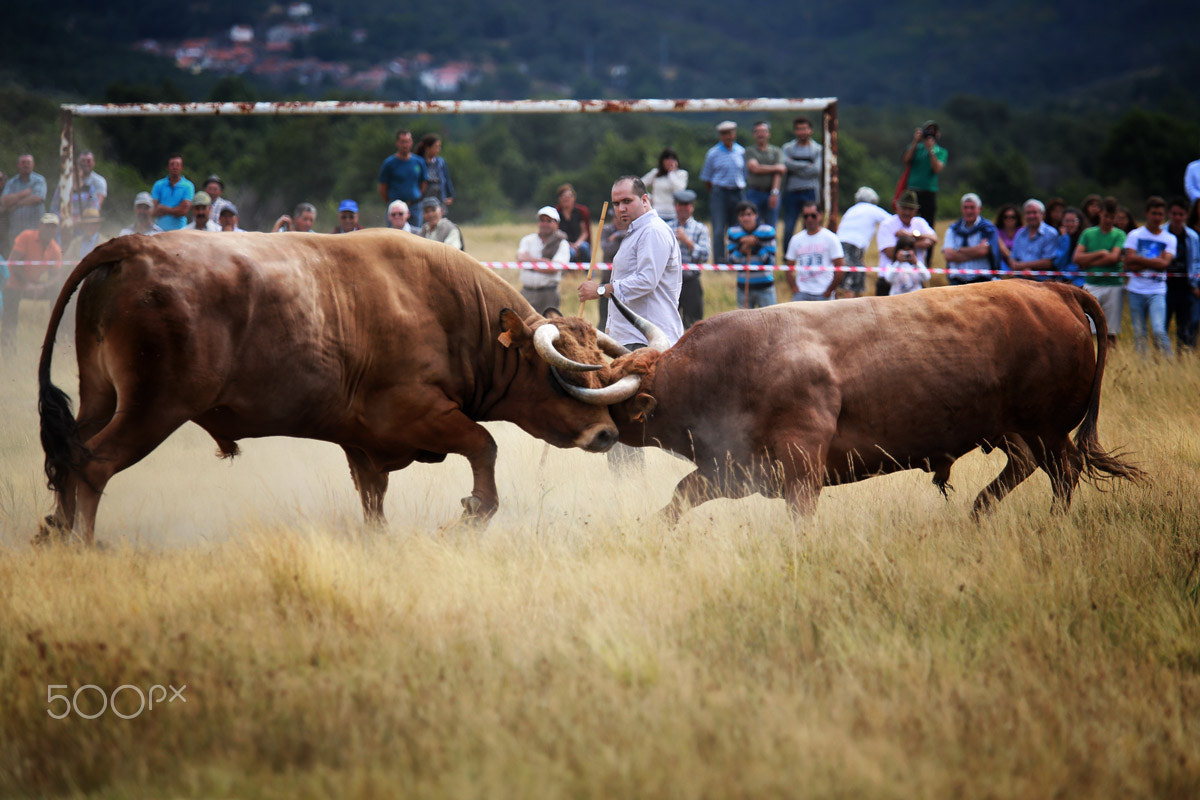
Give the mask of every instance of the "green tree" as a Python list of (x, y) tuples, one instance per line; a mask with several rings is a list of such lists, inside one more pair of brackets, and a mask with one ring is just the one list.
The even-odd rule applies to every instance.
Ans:
[(970, 185), (989, 205), (994, 206), (1007, 202), (1020, 202), (1034, 194), (1034, 182), (1029, 163), (1024, 154), (1014, 146), (1010, 144), (998, 151), (989, 146), (984, 149), (974, 169)]
[(1183, 172), (1195, 153), (1195, 149), (1200, 139), (1200, 128), (1194, 122), (1186, 122), (1166, 114), (1136, 109), (1126, 112), (1111, 128), (1099, 152), (1098, 164), (1104, 175), (1106, 183), (1128, 180), (1143, 197), (1151, 195), (1172, 195), (1181, 191)]

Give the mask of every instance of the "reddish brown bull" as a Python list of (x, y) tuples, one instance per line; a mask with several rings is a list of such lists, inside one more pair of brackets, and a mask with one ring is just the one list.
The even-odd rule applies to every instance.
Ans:
[[(92, 542), (97, 504), (111, 476), (139, 461), (188, 420), (197, 423), (215, 439), (222, 455), (236, 455), (238, 439), (281, 435), (330, 441), (343, 447), (368, 520), (381, 521), (389, 473), (415, 461), (440, 462), (449, 453), (463, 454), (471, 464), (475, 486), (463, 502), (466, 516), (485, 519), (496, 511), (495, 441), (477, 421), (506, 420), (555, 445), (604, 452), (618, 437), (605, 403), (632, 393), (630, 381), (603, 391), (594, 371), (602, 359), (595, 330), (579, 319), (541, 318), (511, 286), (460, 251), (395, 231), (366, 231), (347, 235), (178, 233), (121, 237), (94, 250), (70, 275), (52, 312), (39, 370), (42, 435), (48, 480), (58, 499), (51, 525)], [(73, 420), (67, 396), (49, 382), (54, 338), (67, 301), (79, 286), (76, 337), (80, 386), (79, 413)], [(562, 393), (558, 381), (599, 391), (599, 398), (583, 403)]]
[[(681, 480), (665, 513), (673, 521), (690, 506), (718, 496), (739, 497), (755, 491), (786, 498), (797, 512), (811, 513), (821, 488), (905, 469), (932, 471), (935, 484), (945, 492), (953, 462), (976, 447), (1002, 450), (1010, 459), (1000, 474), (974, 501), (975, 514), (1001, 499), (1040, 466), (1051, 478), (1055, 508), (1065, 511), (1079, 479), (1140, 478), (1142, 473), (1099, 446), (1097, 420), (1106, 349), (1103, 335), (1094, 348), (1087, 317), (1104, 331), (1103, 311), (1090, 295), (1069, 285), (1015, 280), (968, 286), (930, 289), (898, 297), (784, 304), (765, 309), (725, 313), (696, 325), (667, 352), (639, 351), (613, 362), (612, 372), (644, 374), (639, 394), (612, 408), (624, 444), (661, 446), (691, 459), (698, 468)], [(577, 396), (587, 396), (586, 390), (570, 387)]]

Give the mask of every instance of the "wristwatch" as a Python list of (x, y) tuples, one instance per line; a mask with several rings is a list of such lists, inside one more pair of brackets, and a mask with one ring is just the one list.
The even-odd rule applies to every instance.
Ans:
[(596, 292), (597, 296), (604, 296), (607, 294), (608, 284), (602, 284), (597, 287)]

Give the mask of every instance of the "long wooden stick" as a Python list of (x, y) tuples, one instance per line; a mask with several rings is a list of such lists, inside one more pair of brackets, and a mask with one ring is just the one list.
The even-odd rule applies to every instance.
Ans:
[(587, 275), (587, 280), (591, 281), (597, 260), (597, 256), (600, 249), (600, 240), (607, 213), (609, 203), (606, 199), (603, 204), (595, 238), (593, 239), (589, 269)]

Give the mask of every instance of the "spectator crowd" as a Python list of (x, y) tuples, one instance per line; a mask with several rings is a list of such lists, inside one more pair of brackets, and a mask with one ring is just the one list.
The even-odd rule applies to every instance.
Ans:
[[(813, 121), (803, 116), (793, 119), (791, 140), (773, 145), (768, 122), (755, 122), (750, 144), (739, 144), (737, 123), (727, 120), (716, 125), (717, 141), (707, 152), (694, 187), (675, 150), (666, 146), (643, 179), (649, 205), (674, 233), (685, 264), (716, 262), (740, 266), (735, 281), (738, 307), (757, 308), (777, 303), (775, 270), (782, 262), (792, 301), (826, 301), (863, 296), (867, 291), (866, 274), (875, 273), (875, 294), (900, 294), (924, 289), (934, 276), (933, 261), (940, 254), (949, 285), (1017, 278), (1074, 283), (1095, 295), (1106, 313), (1108, 339), (1115, 343), (1128, 308), (1138, 352), (1149, 353), (1151, 339), (1162, 354), (1195, 347), (1200, 326), (1200, 158), (1188, 166), (1182, 181), (1186, 196), (1147, 198), (1136, 214), (1112, 198), (1090, 195), (1073, 207), (1062, 200), (999, 198), (992, 220), (984, 216), (984, 199), (972, 191), (960, 197), (960, 214), (939, 238), (934, 226), (939, 177), (950, 159), (934, 121), (919, 126), (901, 157), (902, 175), (889, 211), (873, 188), (860, 187), (840, 220), (822, 206), (823, 148), (813, 137)], [(14, 176), (0, 175), (0, 237), (8, 263), (0, 256), (0, 345), (11, 350), (21, 299), (53, 299), (69, 265), (87, 255), (99, 242), (109, 188), (90, 150), (78, 154), (70, 196), (64, 204), (56, 190), (47, 203), (47, 184), (28, 153), (18, 155)], [(439, 135), (427, 134), (416, 143), (410, 130), (397, 131), (394, 151), (380, 165), (376, 190), (386, 210), (385, 226), (463, 250), (462, 229), (450, 219), (456, 193)], [(593, 243), (592, 215), (571, 184), (562, 184), (537, 214), (537, 228), (516, 245), (523, 294), (540, 310), (559, 303), (560, 263), (592, 261), (594, 248), (605, 264), (613, 262), (627, 233), (614, 218), (604, 225)], [(241, 231), (239, 210), (218, 174), (209, 174), (200, 187), (186, 176), (183, 156), (175, 152), (166, 159), (166, 174), (135, 198), (121, 235), (191, 229), (216, 233)], [(685, 270), (678, 306), (686, 328), (704, 316), (700, 272)], [(316, 231), (317, 206), (303, 201), (271, 225), (272, 232)], [(348, 197), (339, 202), (335, 235), (363, 229), (358, 200)], [(694, 216), (699, 185), (708, 193), (711, 229)], [(873, 242), (879, 262), (866, 263)], [(61, 224), (59, 213), (70, 214), (70, 225)], [(1167, 334), (1174, 321), (1174, 345)]]

